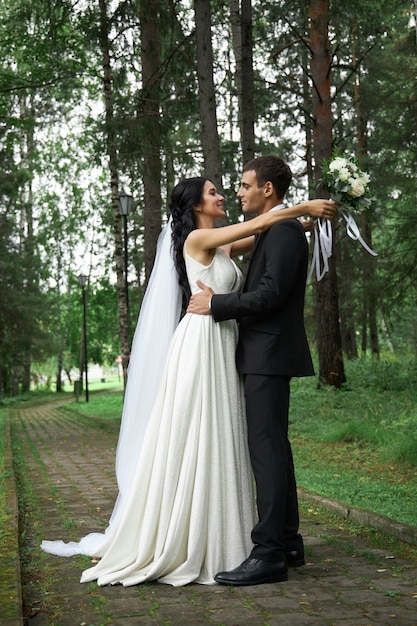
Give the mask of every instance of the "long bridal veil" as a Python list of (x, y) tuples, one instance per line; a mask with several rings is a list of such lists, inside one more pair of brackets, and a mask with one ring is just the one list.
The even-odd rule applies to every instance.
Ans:
[(79, 542), (43, 541), (40, 547), (46, 552), (62, 556), (70, 556), (76, 554), (84, 554), (92, 556), (102, 556), (123, 515), (128, 499), (148, 420), (158, 388), (171, 338), (179, 321), (181, 310), (181, 293), (171, 251), (171, 217), (159, 236), (155, 262), (145, 294), (133, 340), (118, 444), (116, 454), (116, 475), (119, 493), (105, 533), (92, 533), (82, 538)]

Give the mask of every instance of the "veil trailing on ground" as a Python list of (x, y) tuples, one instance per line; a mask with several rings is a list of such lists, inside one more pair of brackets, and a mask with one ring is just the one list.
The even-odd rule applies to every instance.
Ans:
[(171, 217), (159, 236), (154, 265), (142, 305), (132, 345), (120, 432), (116, 455), (116, 474), (119, 492), (109, 523), (105, 533), (92, 533), (82, 538), (79, 542), (43, 541), (40, 547), (46, 552), (62, 556), (70, 556), (76, 554), (86, 554), (92, 556), (101, 556), (117, 527), (128, 499), (145, 432), (164, 367), (171, 338), (180, 318), (182, 297), (171, 249)]

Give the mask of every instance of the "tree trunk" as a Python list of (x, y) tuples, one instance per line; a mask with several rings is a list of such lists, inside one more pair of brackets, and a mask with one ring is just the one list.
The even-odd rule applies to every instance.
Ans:
[(306, 171), (308, 186), (308, 191), (309, 197), (314, 194), (315, 183), (314, 179), (313, 158), (312, 150), (313, 146), (313, 122), (311, 113), (312, 107), (312, 96), (309, 81), (308, 63), (309, 63), (307, 46), (303, 45), (301, 51), (301, 56), (303, 67), (302, 82), (304, 130), (306, 150), (305, 156), (306, 166)]
[[(330, 159), (332, 150), (332, 123), (330, 89), (330, 61), (328, 31), (329, 0), (310, 0), (309, 13), (311, 24), (311, 73), (313, 85), (312, 99), (313, 103), (313, 130), (316, 186), (320, 188), (321, 168), (322, 159)], [(319, 380), (324, 383), (338, 388), (345, 382), (345, 378), (339, 320), (337, 279), (335, 254), (329, 260), (329, 272), (315, 286), (316, 317), (318, 325), (317, 342), (319, 358)]]
[(255, 156), (255, 136), (254, 83), (253, 58), (252, 15), (251, 0), (229, 0), (230, 16), (233, 47), (236, 64), (235, 78), (239, 109), (238, 117), (240, 132), (243, 165)]
[(128, 316), (124, 276), (124, 263), (121, 219), (119, 205), (119, 187), (118, 166), (113, 99), (113, 83), (111, 69), (109, 33), (109, 27), (106, 0), (99, 0), (100, 20), (100, 44), (102, 56), (103, 80), (105, 110), (107, 154), (109, 159), (110, 180), (113, 217), (114, 242), (115, 246), (114, 254), (116, 270), (119, 323), (119, 331), (124, 384), (127, 382), (127, 369), (129, 361), (130, 349)]
[(12, 388), (11, 395), (14, 397), (18, 395), (19, 393), (19, 378), (20, 366), (15, 364), (12, 368)]
[[(363, 263), (363, 278), (364, 300), (364, 320), (368, 322), (369, 326), (370, 342), (371, 354), (374, 359), (379, 360), (380, 355), (378, 331), (377, 318), (377, 295), (375, 291), (376, 275), (376, 259), (365, 250), (362, 251)], [(366, 216), (363, 212), (361, 215), (361, 228), (363, 237), (372, 249), (372, 233), (370, 224), (366, 218)], [(366, 334), (367, 326), (365, 323), (363, 343), (362, 348), (363, 354), (366, 354)]]
[(211, 36), (211, 16), (210, 3), (206, 0), (194, 0), (197, 52), (198, 93), (201, 124), (201, 139), (203, 152), (205, 176), (215, 184), (219, 191), (223, 190), (220, 146), (217, 123), (215, 91), (213, 76), (213, 54)]
[(367, 330), (368, 326), (367, 322), (368, 318), (368, 299), (366, 291), (364, 291), (362, 300), (361, 321), (361, 352), (362, 356), (366, 356), (367, 348)]
[(414, 0), (414, 18), (415, 22), (416, 40), (416, 44), (417, 42), (417, 0)]
[(352, 291), (353, 280), (352, 271), (352, 262), (350, 241), (342, 241), (339, 247), (341, 253), (340, 258), (340, 265), (343, 278), (342, 286), (340, 290), (340, 322), (341, 328), (342, 348), (344, 353), (348, 359), (353, 359), (358, 357), (353, 310), (352, 310), (354, 299)]
[(395, 353), (395, 349), (393, 341), (389, 327), (383, 311), (381, 311), (381, 316), (382, 326), (384, 331), (385, 337), (385, 341), (386, 341), (390, 351), (393, 355)]
[[(26, 183), (23, 195), (24, 199), (22, 221), (24, 225), (21, 232), (25, 271), (25, 279), (22, 288), (26, 295), (26, 299), (30, 303), (35, 295), (38, 278), (35, 266), (35, 245), (33, 215), (33, 196), (32, 181), (30, 180)], [(22, 162), (28, 171), (33, 171), (34, 137), (34, 129), (32, 125), (27, 125), (22, 136), (22, 142), (20, 148)], [(22, 394), (30, 391), (32, 357), (32, 337), (28, 338), (26, 345), (23, 349), (21, 378), (22, 386)], [(32, 96), (22, 96), (20, 100), (20, 111), (22, 119), (33, 119), (33, 109), (31, 100)], [(30, 325), (33, 329), (35, 325), (36, 312), (31, 309)]]
[[(379, 360), (379, 345), (376, 316), (376, 300), (374, 290), (376, 265), (374, 257), (370, 257), (366, 250), (362, 250), (362, 257), (363, 279), (363, 300), (364, 312), (363, 319), (365, 323), (363, 330), (362, 343), (362, 352), (366, 354), (367, 334), (367, 329), (366, 320), (369, 324), (372, 357)], [(353, 42), (352, 53), (352, 66), (354, 70), (354, 96), (356, 119), (356, 129), (358, 152), (358, 160), (359, 164), (363, 169), (363, 165), (367, 152), (367, 146), (365, 128), (366, 124), (362, 110), (360, 94), (360, 78), (359, 67), (357, 62), (356, 45), (356, 24), (352, 30), (352, 38)], [(368, 222), (366, 212), (361, 212), (361, 227), (364, 240), (372, 247), (371, 234), (371, 228)]]
[(58, 341), (57, 367), (56, 378), (56, 392), (60, 394), (63, 390), (62, 385), (63, 355), (64, 345), (62, 327), (62, 299), (61, 288), (63, 257), (61, 250), (61, 245), (59, 241), (57, 241), (57, 275), (56, 280), (57, 284), (56, 291), (56, 299), (57, 317), (56, 334)]
[(144, 202), (144, 226), (145, 232), (144, 245), (145, 277), (146, 283), (149, 278), (154, 263), (157, 241), (161, 228), (161, 163), (160, 148), (161, 140), (160, 117), (160, 43), (157, 25), (160, 11), (159, 0), (150, 0), (141, 3), (140, 7), (142, 82), (142, 131)]
[[(26, 275), (26, 290), (28, 301), (30, 302), (32, 293), (34, 294), (36, 290), (36, 285), (37, 279), (34, 259), (35, 255), (34, 231), (33, 226), (33, 203), (32, 182), (29, 181), (28, 197), (26, 204), (26, 225), (27, 229), (25, 241)], [(24, 350), (22, 368), (22, 393), (30, 392), (32, 357), (32, 346), (28, 345)], [(28, 151), (29, 159), (31, 159), (31, 142), (33, 135), (28, 138)], [(30, 323), (35, 327), (34, 313)]]

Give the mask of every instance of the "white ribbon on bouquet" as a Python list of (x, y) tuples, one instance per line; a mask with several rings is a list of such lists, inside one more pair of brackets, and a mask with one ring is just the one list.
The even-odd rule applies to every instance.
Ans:
[[(328, 261), (332, 254), (332, 247), (333, 243), (332, 236), (332, 225), (330, 220), (319, 218), (314, 224), (313, 230), (314, 236), (314, 244), (313, 255), (308, 278), (310, 280), (315, 269), (317, 281), (321, 280), (330, 267)], [(378, 255), (370, 248), (363, 239), (361, 235), (358, 227), (353, 217), (345, 207), (341, 206), (339, 211), (346, 223), (346, 233), (351, 239), (359, 241), (365, 250), (374, 257)]]

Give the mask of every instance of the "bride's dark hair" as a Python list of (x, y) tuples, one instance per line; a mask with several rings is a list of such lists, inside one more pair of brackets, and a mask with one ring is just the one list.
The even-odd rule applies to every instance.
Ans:
[(183, 249), (184, 243), (189, 233), (196, 228), (196, 222), (193, 208), (202, 201), (204, 185), (207, 179), (203, 177), (194, 177), (183, 180), (174, 187), (171, 193), (169, 208), (172, 219), (172, 248), (174, 261), (182, 294), (182, 304), (185, 309), (191, 296), (191, 292), (187, 277), (185, 263), (183, 255)]

